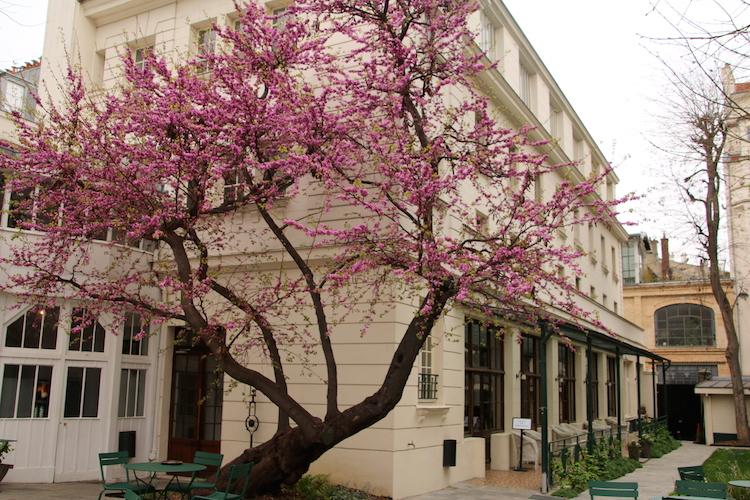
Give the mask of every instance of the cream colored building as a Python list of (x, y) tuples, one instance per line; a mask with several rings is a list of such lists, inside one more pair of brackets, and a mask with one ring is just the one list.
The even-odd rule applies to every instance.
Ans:
[[(638, 417), (638, 399), (653, 414), (650, 379), (636, 369), (648, 357), (642, 328), (624, 318), (620, 249), (628, 235), (615, 220), (558, 234), (560, 242), (577, 246), (588, 253), (580, 262), (584, 275), (575, 279), (581, 305), (598, 316), (616, 336), (597, 335), (591, 324), (591, 384), (587, 384), (586, 336), (570, 332), (578, 350), (559, 349), (557, 337), (547, 340), (545, 360), (540, 359), (539, 330), (520, 330), (512, 325), (502, 332), (488, 332), (472, 311), (455, 310), (442, 318), (409, 381), (400, 403), (385, 419), (338, 445), (313, 464), (311, 472), (328, 474), (336, 481), (398, 498), (438, 489), (453, 483), (485, 475), (486, 468), (507, 469), (514, 464), (517, 443), (511, 430), (512, 417), (531, 417), (535, 429), (541, 425), (540, 407), (548, 407), (549, 428), (561, 422), (580, 424), (589, 418), (600, 420), (618, 413), (623, 424)], [(180, 325), (170, 324), (153, 334), (145, 357), (119, 353), (120, 338), (108, 337), (104, 352), (87, 354), (79, 366), (100, 368), (101, 396), (97, 417), (64, 417), (67, 351), (63, 343), (64, 327), (60, 326), (57, 349), (48, 353), (54, 363), (48, 416), (0, 418), (0, 437), (18, 439), (17, 450), (10, 460), (17, 465), (6, 480), (60, 481), (98, 477), (95, 453), (117, 448), (120, 432), (135, 430), (135, 459), (190, 457), (194, 449), (219, 450), (230, 459), (248, 446), (251, 437), (244, 425), (248, 412), (248, 388), (238, 387), (224, 376), (224, 392), (209, 390), (212, 367), (198, 352), (175, 345)], [(92, 85), (107, 87), (115, 82), (121, 49), (150, 50), (178, 60), (195, 51), (213, 24), (233, 24), (235, 6), (231, 0), (50, 0), (41, 84), (53, 90), (67, 62), (66, 54), (74, 54)], [(491, 116), (510, 127), (533, 125), (532, 137), (551, 141), (545, 148), (552, 162), (581, 162), (565, 174), (579, 182), (601, 171), (606, 159), (513, 18), (500, 0), (482, 0), (482, 10), (471, 18), (477, 33), (476, 50), (484, 50), (489, 60), (498, 61), (497, 67), (482, 74), (475, 84), (491, 98)], [(416, 302), (406, 301), (383, 305), (383, 314), (364, 337), (360, 337), (357, 312), (339, 318), (343, 326), (332, 333), (339, 366), (341, 405), (354, 404), (376, 389)], [(289, 391), (315, 415), (322, 415), (324, 385), (309, 375), (319, 368), (312, 359), (312, 369), (301, 364), (289, 372)], [(258, 394), (257, 414), (262, 424), (252, 438), (257, 445), (274, 433), (275, 407)], [(127, 401), (131, 372), (138, 369), (135, 414), (122, 416), (122, 387)], [(31, 436), (44, 432), (46, 445), (69, 454), (31, 453)], [(537, 198), (553, 192), (560, 179), (556, 172), (543, 177), (536, 187)], [(444, 467), (441, 455), (447, 439), (457, 441), (456, 466)], [(617, 176), (611, 172), (598, 193), (601, 198), (614, 199)], [(0, 313), (3, 346), (14, 314), (7, 305)], [(309, 207), (310, 199), (298, 198), (282, 208), (291, 216)], [(473, 354), (491, 345), (491, 363), (473, 365)], [(179, 409), (202, 396), (208, 397), (199, 415)], [(17, 349), (16, 358), (37, 359), (40, 349)], [(276, 0), (265, 3), (270, 12), (283, 8), (285, 3)], [(539, 391), (546, 384), (549, 400), (540, 402)], [(147, 260), (154, 250), (142, 246), (138, 250)], [(19, 364), (17, 360), (3, 356), (0, 365)], [(538, 373), (545, 362), (548, 368), (543, 384)], [(621, 373), (620, 393), (616, 392), (615, 372)], [(147, 394), (139, 413), (137, 394)], [(587, 406), (586, 387), (591, 387), (591, 404)], [(107, 317), (101, 319), (103, 329), (108, 329)]]

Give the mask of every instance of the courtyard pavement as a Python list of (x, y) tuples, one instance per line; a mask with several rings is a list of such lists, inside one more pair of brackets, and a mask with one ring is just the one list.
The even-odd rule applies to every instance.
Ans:
[[(702, 464), (717, 448), (684, 442), (679, 449), (658, 459), (652, 459), (644, 463), (644, 467), (617, 480), (632, 481), (639, 483), (639, 498), (647, 498), (663, 495), (672, 491), (674, 482), (678, 478), (677, 467)], [(71, 500), (96, 499), (100, 489), (99, 484), (94, 482), (43, 484), (4, 483), (0, 484), (0, 500)], [(484, 484), (479, 480), (471, 480), (428, 494), (411, 497), (412, 500), (495, 500), (500, 499), (525, 500), (539, 493), (528, 489), (514, 489), (491, 484)], [(578, 495), (575, 500), (589, 500), (588, 492)]]

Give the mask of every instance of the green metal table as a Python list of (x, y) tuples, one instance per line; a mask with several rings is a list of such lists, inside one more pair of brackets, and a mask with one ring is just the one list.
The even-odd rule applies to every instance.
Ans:
[[(675, 496), (659, 496), (651, 497), (650, 500), (673, 500), (671, 499), (678, 500), (712, 500), (712, 498), (708, 497), (686, 496), (679, 496), (673, 495)], [(713, 500), (716, 500), (714, 497)]]
[(750, 488), (750, 480), (734, 480), (729, 481), (728, 485), (740, 488)]
[[(144, 463), (130, 463), (123, 465), (126, 469), (132, 471), (136, 481), (148, 486), (153, 486), (152, 484), (157, 474), (162, 473), (170, 476), (168, 483), (163, 490), (156, 490), (162, 493), (161, 498), (166, 499), (169, 486), (174, 483), (180, 485), (180, 478), (179, 474), (184, 474), (191, 473), (190, 479), (187, 484), (188, 490), (194, 479), (196, 473), (205, 470), (206, 466), (192, 463), (170, 464), (159, 462), (146, 462)], [(147, 481), (138, 477), (136, 472), (144, 472), (149, 473)]]

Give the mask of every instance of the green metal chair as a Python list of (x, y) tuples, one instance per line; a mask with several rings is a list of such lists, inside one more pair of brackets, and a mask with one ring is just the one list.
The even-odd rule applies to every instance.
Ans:
[(704, 471), (703, 466), (696, 466), (678, 467), (677, 469), (681, 480), (705, 481)]
[(224, 457), (223, 454), (219, 454), (200, 451), (196, 451), (194, 455), (193, 463), (204, 465), (208, 467), (215, 467), (215, 473), (206, 480), (198, 478), (189, 484), (175, 483), (171, 483), (167, 488), (168, 491), (177, 492), (182, 495), (189, 494), (191, 490), (198, 489), (215, 489), (215, 486), (218, 481), (222, 462)]
[[(253, 462), (237, 465), (231, 465), (226, 488), (223, 492), (216, 490), (210, 494), (205, 496), (193, 495), (190, 500), (240, 500), (245, 498), (248, 489), (250, 485), (250, 476), (253, 466)], [(237, 488), (242, 481), (242, 486), (241, 491), (237, 494)]]
[(142, 500), (142, 497), (131, 490), (124, 490), (125, 492), (125, 497), (124, 495), (125, 500)]
[(588, 481), (589, 493), (592, 500), (598, 496), (622, 498), (638, 498), (638, 483), (634, 482), (593, 481)]
[(131, 481), (129, 475), (129, 471), (125, 468), (126, 481), (107, 483), (105, 478), (104, 467), (123, 465), (129, 463), (129, 454), (125, 451), (120, 452), (114, 452), (100, 453), (99, 458), (101, 477), (102, 490), (99, 494), (98, 499), (100, 500), (103, 494), (108, 491), (113, 491), (126, 492), (129, 490), (137, 494), (147, 493), (155, 491), (152, 486), (140, 483), (136, 481)]
[(675, 486), (677, 495), (692, 496), (725, 499), (727, 498), (727, 492), (728, 488), (726, 483), (710, 482), (704, 482), (688, 480), (677, 480)]

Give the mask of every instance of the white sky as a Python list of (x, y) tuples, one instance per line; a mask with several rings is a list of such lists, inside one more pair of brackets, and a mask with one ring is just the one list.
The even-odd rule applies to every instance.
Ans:
[[(657, 208), (659, 196), (666, 195), (663, 188), (649, 194), (648, 190), (659, 182), (659, 175), (667, 161), (649, 142), (659, 140), (659, 122), (653, 117), (661, 113), (659, 99), (666, 82), (663, 65), (649, 52), (658, 52), (665, 60), (680, 63), (680, 52), (650, 38), (675, 36), (675, 30), (652, 8), (655, 3), (662, 12), (673, 6), (688, 6), (687, 15), (709, 25), (726, 17), (721, 9), (736, 0), (506, 0), (506, 4), (602, 150), (613, 164), (620, 179), (619, 194), (631, 192), (646, 196), (642, 201), (632, 205), (634, 212), (623, 214), (621, 219), (637, 224), (627, 227), (628, 231), (644, 230), (656, 238), (664, 232), (677, 236), (678, 230), (674, 222), (667, 222)], [(47, 0), (0, 0), (0, 67), (7, 67), (39, 57), (42, 49)], [(679, 253), (679, 241), (674, 241), (674, 251)]]

